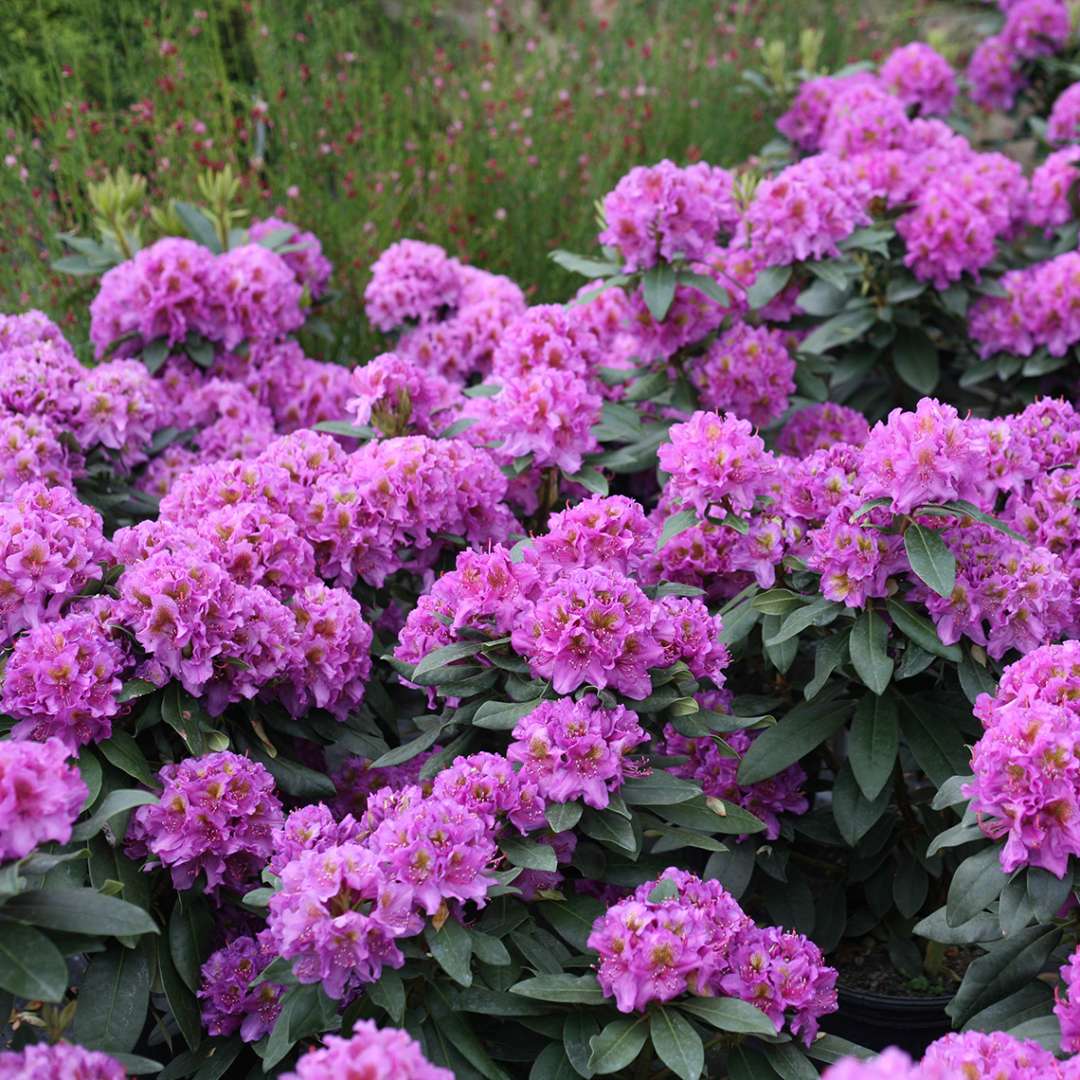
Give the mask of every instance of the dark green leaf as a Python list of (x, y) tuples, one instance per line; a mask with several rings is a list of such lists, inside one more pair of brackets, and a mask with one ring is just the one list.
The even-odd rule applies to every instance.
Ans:
[(842, 727), (850, 709), (849, 704), (816, 700), (795, 705), (777, 725), (764, 731), (748, 749), (739, 765), (737, 777), (739, 785), (748, 786), (776, 775), (808, 754)]
[(753, 283), (747, 292), (747, 303), (751, 310), (758, 310), (765, 306), (783, 290), (791, 278), (793, 270), (792, 266), (779, 266), (762, 269), (758, 272)]
[(588, 466), (584, 466), (578, 472), (571, 474), (563, 473), (567, 480), (576, 483), (593, 493), (602, 496), (607, 496), (609, 492), (609, 485), (607, 479), (598, 469)]
[(594, 1073), (588, 1064), (591, 1053), (591, 1040), (599, 1034), (600, 1028), (599, 1023), (593, 1014), (583, 1009), (568, 1013), (563, 1025), (563, 1046), (566, 1056), (576, 1073), (585, 1080), (590, 1080)]
[(865, 696), (857, 703), (848, 743), (848, 755), (854, 777), (867, 800), (874, 800), (884, 787), (894, 766), (899, 744), (899, 719), (895, 700), (890, 694), (881, 696)]
[(377, 1005), (385, 1010), (393, 1024), (400, 1025), (404, 1020), (406, 1005), (406, 993), (404, 983), (397, 971), (384, 967), (378, 979), (366, 988), (367, 995)]
[(904, 533), (905, 547), (912, 570), (934, 592), (947, 599), (952, 595), (956, 577), (956, 559), (938, 532), (912, 522)]
[(926, 939), (950, 945), (968, 945), (995, 941), (1002, 936), (998, 918), (993, 914), (981, 913), (962, 925), (950, 928), (946, 918), (946, 909), (942, 907), (916, 924), (913, 933)]
[(663, 549), (670, 540), (681, 533), (701, 523), (694, 510), (683, 510), (666, 518), (656, 547), (657, 551)]
[(589, 808), (584, 812), (580, 825), (581, 830), (587, 835), (607, 846), (633, 853), (637, 851), (638, 841), (630, 821), (609, 810), (599, 811)]
[(668, 263), (659, 263), (646, 271), (642, 277), (642, 287), (645, 303), (654, 320), (661, 322), (665, 319), (675, 295), (676, 277), (673, 269)]
[(169, 950), (178, 974), (193, 993), (199, 990), (201, 983), (201, 968), (210, 955), (213, 935), (213, 923), (206, 900), (190, 891), (178, 896), (170, 916), (167, 933)]
[(632, 1017), (613, 1020), (596, 1036), (591, 1041), (591, 1052), (587, 1066), (597, 1075), (604, 1075), (616, 1072), (631, 1064), (638, 1056), (647, 1038), (647, 1016)]
[(980, 694), (996, 694), (997, 682), (986, 666), (977, 662), (971, 655), (969, 651), (965, 651), (958, 667), (958, 675), (962, 690), (969, 701), (974, 704)]
[(538, 905), (541, 914), (563, 939), (582, 952), (588, 949), (587, 941), (595, 921), (605, 909), (601, 902), (591, 897), (583, 896), (573, 896), (561, 901), (555, 900), (544, 901)]
[(451, 917), (437, 931), (431, 922), (425, 928), (424, 936), (431, 954), (442, 969), (458, 984), (465, 987), (471, 986), (472, 982), (471, 959), (472, 955), (472, 944), (469, 934), (461, 924)]
[(510, 992), (532, 999), (562, 1004), (586, 1004), (597, 1005), (604, 1004), (606, 999), (593, 973), (577, 976), (569, 974), (549, 974), (539, 975), (519, 982), (510, 988)]
[(810, 701), (822, 690), (832, 674), (848, 657), (849, 630), (844, 629), (836, 632), (818, 642), (814, 656), (814, 675), (804, 688), (805, 700)]
[(210, 249), (215, 254), (221, 254), (221, 247), (214, 224), (210, 218), (198, 207), (190, 203), (182, 201), (176, 201), (173, 205), (176, 212), (191, 239)]
[(529, 1073), (529, 1080), (576, 1080), (578, 1074), (569, 1061), (562, 1046), (553, 1042), (544, 1048), (534, 1062)]
[(940, 376), (940, 365), (938, 351), (923, 331), (914, 328), (902, 327), (898, 331), (893, 347), (893, 360), (897, 373), (904, 382), (924, 396), (932, 393), (937, 386)]
[(115, 727), (109, 739), (97, 744), (98, 749), (111, 764), (149, 788), (155, 788), (159, 782), (133, 736)]
[(126, 1075), (131, 1076), (152, 1075), (162, 1071), (163, 1066), (160, 1062), (139, 1055), (119, 1053), (109, 1055), (122, 1066)]
[(771, 1066), (783, 1080), (818, 1080), (819, 1075), (817, 1070), (808, 1059), (800, 1046), (793, 1042), (767, 1044), (763, 1047), (764, 1053)]
[(122, 703), (154, 693), (158, 688), (154, 683), (141, 679), (132, 679), (124, 682), (120, 692), (117, 696), (117, 701)]
[(863, 683), (879, 697), (887, 689), (893, 673), (894, 663), (887, 653), (888, 628), (881, 615), (871, 609), (866, 609), (857, 619), (851, 631), (849, 642), (849, 648), (852, 664)]
[(499, 845), (504, 854), (512, 865), (543, 872), (556, 872), (558, 863), (554, 849), (550, 845), (531, 842), (522, 838), (507, 835), (500, 840)]
[(545, 817), (553, 833), (565, 832), (574, 828), (580, 820), (583, 812), (583, 805), (579, 802), (571, 803), (549, 803), (545, 810)]
[(662, 1062), (681, 1080), (698, 1080), (704, 1067), (704, 1048), (700, 1037), (689, 1022), (674, 1007), (658, 1006), (650, 1014), (650, 1034), (654, 1050)]
[(656, 770), (650, 776), (629, 778), (618, 792), (628, 806), (668, 806), (691, 800), (702, 794), (700, 786), (674, 776), (666, 771)]
[(521, 719), (530, 714), (540, 703), (539, 697), (519, 703), (515, 702), (487, 701), (483, 703), (472, 718), (472, 725), (486, 729), (502, 731), (513, 729)]
[(936, 710), (932, 702), (913, 697), (903, 698), (901, 718), (902, 732), (919, 766), (936, 786), (940, 786), (952, 777), (970, 771), (970, 762), (963, 735), (953, 722)]
[(53, 1003), (61, 1002), (68, 985), (68, 967), (61, 953), (47, 937), (36, 930), (16, 923), (0, 922), (0, 988), (19, 997)]
[(88, 1048), (110, 1052), (130, 1052), (138, 1041), (146, 1020), (149, 1003), (150, 979), (149, 965), (143, 951), (115, 946), (106, 952), (94, 956), (81, 983), (77, 1009), (69, 1034), (71, 1040)]
[(854, 848), (881, 817), (888, 805), (891, 790), (887, 785), (881, 788), (873, 800), (867, 799), (858, 787), (850, 761), (845, 763), (834, 783), (832, 803), (833, 816), (838, 829), (848, 846)]
[(158, 803), (158, 797), (152, 793), (133, 789), (120, 789), (109, 792), (89, 819), (77, 825), (72, 832), (72, 841), (80, 843), (90, 839), (98, 834), (107, 822), (118, 815), (139, 806)]
[(431, 747), (438, 739), (442, 732), (440, 728), (436, 727), (393, 749), (382, 755), (372, 763), (372, 768), (383, 768), (399, 765), (411, 760)]
[(823, 322), (805, 339), (798, 346), (800, 352), (813, 355), (824, 353), (838, 346), (850, 343), (861, 337), (876, 321), (876, 312), (871, 308), (864, 307), (851, 311), (844, 311)]
[(192, 1050), (197, 1049), (202, 1039), (202, 1027), (199, 1007), (194, 994), (181, 977), (173, 962), (169, 948), (163, 942), (157, 949), (158, 970), (169, 1007), (185, 1041)]
[(729, 1080), (778, 1080), (782, 1080), (760, 1051), (742, 1043), (731, 1049), (728, 1056), (727, 1067)]
[(955, 928), (974, 918), (999, 896), (1008, 878), (1000, 865), (998, 848), (994, 845), (989, 845), (982, 850), (964, 860), (957, 868), (949, 888), (946, 915), (948, 925)]
[(766, 1015), (749, 1003), (733, 997), (691, 997), (679, 1001), (679, 1008), (719, 1030), (749, 1035), (775, 1036), (777, 1030)]
[(376, 437), (377, 433), (373, 428), (366, 426), (360, 426), (341, 421), (323, 421), (314, 425), (314, 430), (361, 440), (368, 440)]
[(580, 255), (562, 249), (557, 249), (549, 253), (549, 258), (558, 265), (569, 271), (592, 279), (605, 278), (614, 274), (618, 274), (621, 268), (617, 263), (607, 260), (601, 260)]
[(946, 645), (941, 642), (934, 624), (928, 619), (912, 610), (910, 606), (893, 598), (888, 598), (886, 602), (887, 612), (899, 630), (923, 649), (956, 663), (960, 662), (962, 653), (958, 645)]
[(103, 895), (91, 888), (69, 888), (32, 890), (22, 893), (8, 901), (3, 910), (5, 916), (16, 921), (51, 929), (85, 934), (118, 936), (157, 933), (158, 928), (148, 913), (141, 908), (116, 898)]

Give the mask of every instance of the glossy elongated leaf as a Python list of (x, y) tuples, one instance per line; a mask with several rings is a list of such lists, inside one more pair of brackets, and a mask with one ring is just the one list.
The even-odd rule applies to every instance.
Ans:
[(902, 327), (898, 331), (893, 347), (893, 361), (897, 373), (904, 382), (924, 396), (932, 393), (937, 386), (940, 376), (940, 364), (938, 351), (923, 331), (914, 328)]
[(78, 1004), (69, 1035), (71, 1040), (90, 1049), (127, 1053), (134, 1048), (145, 1024), (149, 1002), (150, 980), (149, 964), (142, 950), (114, 946), (107, 951), (93, 956), (80, 986)]
[(966, 972), (960, 987), (946, 1011), (956, 1024), (961, 1024), (981, 1010), (1026, 985), (1040, 973), (1061, 936), (1060, 930), (1036, 925), (1022, 929), (991, 946), (988, 952), (971, 963)]
[(580, 976), (565, 974), (551, 974), (539, 975), (519, 982), (510, 988), (511, 993), (532, 999), (562, 1004), (603, 1004), (606, 999), (593, 973)]
[(946, 919), (950, 927), (957, 927), (975, 917), (999, 896), (1009, 876), (1001, 869), (998, 848), (993, 845), (989, 845), (982, 850), (964, 860), (957, 868), (949, 888), (946, 910)]
[(194, 994), (185, 983), (175, 967), (167, 943), (161, 942), (157, 950), (158, 973), (169, 1007), (185, 1041), (192, 1050), (197, 1049), (202, 1039), (202, 1026), (199, 1007)]
[(0, 922), (0, 988), (18, 997), (55, 1003), (61, 1002), (68, 984), (68, 968), (63, 956), (48, 937), (31, 927), (14, 923)]
[(551, 830), (555, 833), (561, 833), (574, 828), (580, 820), (583, 812), (583, 805), (579, 802), (572, 803), (549, 803), (545, 810), (545, 817)]
[(814, 657), (814, 674), (812, 679), (808, 681), (803, 691), (805, 700), (810, 701), (819, 694), (835, 670), (848, 659), (849, 649), (849, 630), (843, 629), (819, 641), (816, 647)]
[(833, 815), (839, 832), (849, 847), (855, 847), (880, 818), (888, 806), (890, 790), (887, 786), (881, 787), (873, 800), (867, 799), (858, 786), (849, 760), (841, 770), (834, 784), (832, 804)]
[(695, 997), (691, 996), (679, 1002), (679, 1008), (719, 1030), (749, 1035), (775, 1036), (776, 1030), (771, 1021), (758, 1009), (749, 1003), (733, 997)]
[(856, 705), (848, 743), (848, 753), (853, 775), (866, 799), (874, 800), (885, 786), (896, 760), (899, 744), (899, 716), (895, 699), (887, 694), (882, 696), (864, 696)]
[(215, 254), (221, 253), (221, 245), (213, 221), (199, 207), (184, 201), (178, 201), (173, 204), (176, 213), (191, 239), (206, 247)]
[(632, 778), (626, 781), (619, 792), (626, 804), (632, 806), (668, 806), (688, 801), (702, 795), (700, 786), (674, 776), (666, 771), (655, 770), (650, 776)]
[(761, 1051), (745, 1044), (733, 1047), (728, 1056), (727, 1067), (729, 1080), (783, 1080), (770, 1064)]
[(157, 788), (158, 780), (134, 738), (125, 731), (114, 729), (111, 738), (97, 744), (97, 748), (110, 763), (149, 788)]
[(783, 618), (778, 631), (766, 639), (766, 646), (776, 646), (796, 636), (811, 626), (823, 626), (834, 620), (843, 609), (842, 605), (823, 598), (819, 599), (792, 612)]
[(131, 936), (158, 932), (158, 928), (149, 914), (141, 908), (116, 898), (104, 895), (91, 888), (65, 888), (32, 890), (23, 892), (9, 900), (3, 910), (6, 917), (16, 921), (49, 929), (85, 934), (113, 936)]
[(675, 295), (676, 277), (674, 269), (668, 263), (659, 263), (645, 272), (642, 278), (642, 287), (644, 299), (651, 315), (658, 323), (665, 319)]
[(398, 747), (391, 749), (372, 762), (371, 768), (383, 768), (395, 766), (411, 760), (429, 748), (437, 742), (443, 731), (436, 727), (419, 735)]
[(683, 510), (666, 518), (655, 550), (662, 550), (670, 540), (700, 523), (697, 513), (693, 510)]
[(604, 911), (604, 905), (593, 897), (577, 896), (560, 901), (554, 900), (542, 902), (539, 906), (541, 914), (563, 939), (582, 952), (588, 949), (587, 941), (595, 921)]
[(639, 1055), (648, 1035), (648, 1021), (644, 1015), (630, 1018), (621, 1018), (610, 1022), (591, 1042), (591, 1052), (587, 1066), (597, 1075), (605, 1075), (619, 1071), (633, 1062)]
[(912, 522), (904, 533), (904, 544), (912, 570), (930, 589), (946, 599), (950, 597), (955, 586), (956, 572), (956, 559), (938, 532)]
[(112, 791), (105, 797), (89, 819), (77, 825), (72, 832), (72, 841), (83, 842), (97, 835), (110, 820), (120, 814), (139, 806), (158, 803), (157, 796), (149, 792), (133, 789), (122, 789)]
[(567, 1057), (564, 1047), (556, 1043), (551, 1043), (544, 1048), (534, 1062), (529, 1073), (529, 1080), (576, 1080), (579, 1075)]
[(877, 316), (873, 308), (863, 307), (852, 310), (843, 311), (822, 323), (805, 339), (799, 345), (799, 351), (808, 354), (822, 354), (838, 346), (852, 342), (859, 338), (876, 322)]
[(213, 923), (206, 900), (190, 891), (178, 896), (170, 916), (167, 930), (168, 946), (177, 972), (192, 992), (197, 992), (201, 985), (201, 968), (212, 950)]
[(704, 1047), (700, 1037), (689, 1022), (675, 1008), (668, 1006), (659, 1006), (652, 1011), (650, 1017), (650, 1035), (654, 1051), (667, 1068), (682, 1080), (698, 1080), (704, 1067)]
[(549, 252), (549, 258), (558, 265), (571, 272), (594, 279), (607, 277), (619, 273), (621, 268), (616, 262), (588, 257), (560, 249)]
[[(403, 980), (394, 969), (384, 968), (378, 980), (368, 986), (366, 992), (373, 1002), (386, 1011), (392, 1022), (397, 1025), (401, 1024), (404, 1018), (406, 1006), (406, 993)], [(461, 991), (464, 993), (472, 991)]]
[(998, 918), (994, 914), (980, 913), (967, 922), (955, 927), (949, 926), (946, 916), (946, 909), (942, 907), (917, 923), (913, 929), (913, 933), (929, 940), (951, 945), (968, 945), (995, 941), (1002, 936)]
[(591, 1040), (599, 1034), (600, 1028), (599, 1022), (591, 1012), (584, 1010), (576, 1010), (568, 1014), (563, 1024), (563, 1049), (576, 1074), (584, 1080), (590, 1080), (595, 1074), (588, 1064), (591, 1054)]
[(942, 643), (934, 625), (930, 620), (917, 613), (908, 605), (889, 597), (886, 601), (886, 610), (899, 630), (914, 642), (927, 651), (956, 663), (960, 662), (963, 653), (958, 645), (946, 645)]
[(505, 1016), (509, 1017), (550, 1015), (551, 1011), (545, 1003), (505, 991), (498, 991), (476, 986), (457, 991), (452, 998), (453, 1006), (462, 1011), (492, 1016)]
[(748, 749), (739, 765), (737, 776), (739, 784), (746, 786), (774, 776), (812, 751), (842, 727), (850, 709), (849, 703), (815, 700), (798, 704), (773, 727), (765, 730)]
[(891, 680), (895, 664), (887, 652), (888, 628), (880, 614), (868, 608), (857, 619), (849, 636), (849, 648), (852, 664), (863, 683), (877, 695), (884, 694)]
[(800, 1046), (793, 1042), (775, 1044), (766, 1044), (763, 1048), (764, 1054), (770, 1065), (783, 1080), (818, 1080), (818, 1072), (805, 1055)]
[(758, 272), (753, 283), (747, 293), (747, 302), (751, 310), (757, 310), (765, 306), (781, 292), (791, 278), (793, 271), (792, 266), (780, 266), (766, 268)]
[(433, 923), (428, 923), (425, 929), (424, 936), (431, 954), (438, 964), (455, 982), (464, 987), (469, 987), (472, 983), (471, 961), (472, 953), (472, 942), (467, 930), (455, 919), (450, 918), (437, 930)]
[(901, 709), (901, 727), (903, 735), (917, 762), (934, 784), (940, 787), (952, 777), (970, 771), (970, 757), (963, 734), (949, 718), (936, 711), (932, 703), (916, 697), (905, 697)]
[(500, 847), (504, 854), (512, 865), (543, 872), (556, 872), (558, 863), (555, 851), (550, 845), (532, 842), (519, 837), (505, 836), (500, 841)]
[(475, 726), (490, 730), (507, 731), (513, 729), (520, 720), (535, 710), (542, 699), (535, 698), (522, 702), (487, 701), (483, 703), (474, 715), (471, 722)]
[(463, 641), (440, 647), (425, 655), (415, 666), (410, 680), (420, 685), (437, 685), (422, 681), (426, 677), (457, 661), (474, 656), (480, 652), (486, 643), (482, 641)]

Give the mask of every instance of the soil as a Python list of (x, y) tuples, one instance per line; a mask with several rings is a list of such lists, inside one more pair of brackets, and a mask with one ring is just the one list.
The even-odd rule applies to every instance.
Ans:
[(859, 990), (893, 997), (920, 998), (951, 995), (959, 984), (968, 966), (979, 954), (978, 949), (950, 946), (944, 950), (944, 973), (935, 979), (923, 974), (913, 976), (898, 972), (883, 942), (862, 940), (841, 943), (829, 960), (839, 971), (838, 983), (841, 989)]

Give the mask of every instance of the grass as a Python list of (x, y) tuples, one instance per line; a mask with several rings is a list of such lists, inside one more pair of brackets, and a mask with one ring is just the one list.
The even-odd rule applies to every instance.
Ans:
[(185, 0), (15, 0), (0, 15), (0, 104), (5, 130), (0, 177), (0, 310), (37, 306), (63, 321), (78, 341), (94, 283), (52, 273), (56, 231), (89, 227), (85, 185), (121, 164), (148, 177), (150, 202), (196, 197), (196, 176), (229, 163), (243, 178), (242, 202), (258, 217), (275, 212), (317, 232), (336, 267), (338, 345), (358, 358), (373, 346), (362, 318), (362, 295), (369, 265), (378, 252), (403, 234), (440, 243), (459, 256), (519, 280), (536, 302), (564, 297), (577, 283), (545, 258), (553, 247), (589, 250), (596, 232), (593, 205), (630, 166), (663, 158), (737, 164), (768, 140), (771, 120), (761, 98), (744, 91), (739, 72), (756, 64), (761, 43), (779, 37), (793, 47), (801, 25), (823, 28), (826, 67), (864, 57), (886, 41), (881, 25), (860, 17), (856, 0), (522, 0), (490, 4), (500, 15), (490, 20), (482, 2), (417, 0), (204, 0), (208, 12)]

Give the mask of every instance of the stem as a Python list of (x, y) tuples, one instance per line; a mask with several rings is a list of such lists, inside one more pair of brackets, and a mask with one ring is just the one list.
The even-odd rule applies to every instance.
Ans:
[(898, 759), (894, 767), (895, 786), (897, 802), (900, 813), (906, 825), (914, 831), (919, 831), (919, 824), (915, 816), (909, 796), (904, 775)]
[(943, 975), (945, 971), (945, 945), (935, 941), (927, 941), (924, 957), (924, 970), (929, 976), (937, 978)]

